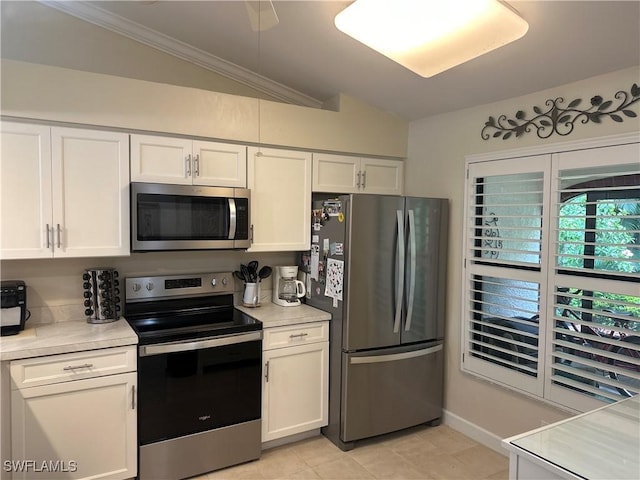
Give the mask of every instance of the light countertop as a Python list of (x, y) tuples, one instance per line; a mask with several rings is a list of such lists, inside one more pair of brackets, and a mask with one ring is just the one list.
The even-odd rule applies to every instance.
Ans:
[[(66, 353), (137, 344), (138, 340), (137, 336), (124, 318), (109, 323), (99, 324), (88, 324), (84, 318), (80, 320), (73, 320), (30, 326), (16, 335), (0, 337), (0, 362), (47, 355)], [(239, 306), (235, 307), (262, 322), (264, 328), (330, 320), (331, 314), (303, 304), (295, 307), (282, 307), (266, 301), (258, 307), (254, 308)]]
[(541, 460), (549, 463), (561, 470), (583, 479), (630, 479), (637, 480), (640, 476), (640, 395), (632, 397), (551, 425), (503, 440), (503, 445), (510, 451), (534, 460)]
[(331, 314), (304, 304), (298, 306), (288, 307), (279, 306), (269, 301), (265, 301), (255, 308), (245, 307), (241, 305), (235, 305), (237, 309), (263, 323), (263, 328), (267, 328), (330, 320)]
[(16, 335), (0, 337), (0, 361), (6, 361), (55, 354), (67, 353), (104, 348), (138, 344), (138, 337), (123, 317), (114, 322), (99, 324), (88, 324), (84, 318), (81, 320), (73, 320), (32, 326), (27, 328)]

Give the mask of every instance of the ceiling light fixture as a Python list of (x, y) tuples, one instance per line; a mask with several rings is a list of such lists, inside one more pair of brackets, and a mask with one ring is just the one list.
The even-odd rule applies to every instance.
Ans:
[(528, 31), (528, 24), (508, 5), (498, 0), (357, 0), (335, 16), (335, 24), (338, 29), (357, 40), (420, 75), (428, 78), (521, 38)]

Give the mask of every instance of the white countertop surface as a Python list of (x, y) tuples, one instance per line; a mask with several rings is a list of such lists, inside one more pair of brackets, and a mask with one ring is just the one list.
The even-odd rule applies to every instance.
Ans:
[(585, 479), (609, 479), (614, 480), (631, 479), (636, 480), (640, 479), (640, 395), (632, 397), (551, 425), (503, 440), (504, 446), (517, 454), (539, 459), (549, 462), (558, 468)]
[(279, 306), (271, 302), (263, 302), (260, 306), (253, 308), (236, 305), (237, 309), (258, 320), (263, 323), (263, 328), (267, 328), (330, 320), (331, 314), (304, 304), (298, 306), (288, 307)]
[(112, 347), (137, 344), (138, 340), (137, 336), (124, 318), (109, 323), (99, 324), (88, 324), (84, 318), (80, 320), (73, 320), (32, 326), (27, 328), (16, 335), (0, 337), (0, 361), (6, 361), (54, 354), (67, 353)]
[[(33, 357), (137, 344), (138, 340), (137, 336), (124, 318), (109, 323), (99, 324), (88, 324), (84, 318), (80, 320), (74, 320), (30, 326), (16, 335), (0, 337), (0, 361), (7, 361)], [(282, 307), (269, 302), (264, 302), (259, 307), (253, 308), (239, 306), (235, 307), (262, 322), (264, 328), (330, 320), (331, 314), (303, 304), (295, 307)]]

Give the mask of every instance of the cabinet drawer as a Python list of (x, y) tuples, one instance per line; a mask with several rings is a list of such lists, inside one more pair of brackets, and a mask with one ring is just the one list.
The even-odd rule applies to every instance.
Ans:
[(136, 371), (137, 353), (135, 345), (123, 347), (118, 347), (55, 355), (12, 361), (10, 365), (10, 373), (12, 381), (12, 389), (16, 389), (108, 375)]
[(284, 347), (306, 343), (314, 343), (328, 340), (328, 331), (329, 321), (324, 321), (281, 327), (268, 328), (264, 329), (263, 348), (265, 350)]

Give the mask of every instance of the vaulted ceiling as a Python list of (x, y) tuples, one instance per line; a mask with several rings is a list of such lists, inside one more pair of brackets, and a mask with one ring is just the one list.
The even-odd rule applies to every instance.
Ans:
[(316, 106), (339, 93), (344, 93), (411, 120), (522, 95), (620, 69), (640, 64), (640, 1), (509, 1), (530, 26), (528, 33), (520, 40), (431, 78), (422, 78), (335, 29), (333, 17), (352, 2), (346, 1), (273, 1), (279, 22), (275, 27), (259, 32), (252, 30), (244, 1), (126, 1), (59, 2), (43, 1), (42, 3), (178, 56), (294, 103)]

